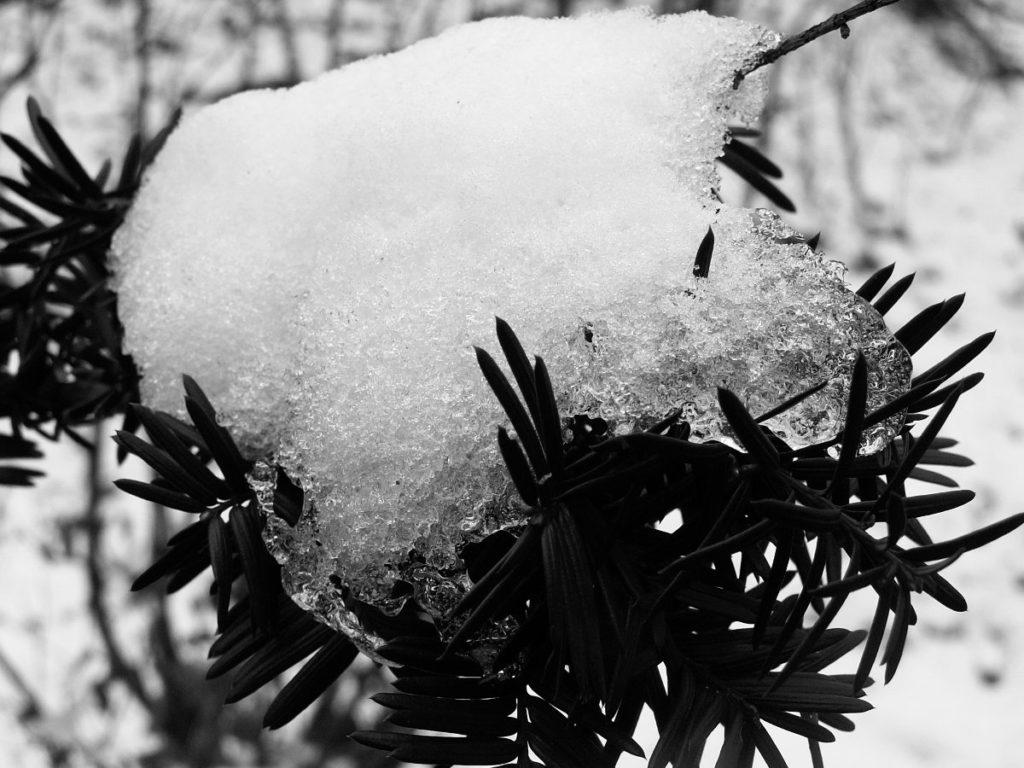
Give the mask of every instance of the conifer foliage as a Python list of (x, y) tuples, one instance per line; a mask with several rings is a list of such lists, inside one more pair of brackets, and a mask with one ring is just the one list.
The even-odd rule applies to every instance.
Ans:
[[(632, 737), (643, 708), (652, 710), (661, 736), (648, 759), (652, 768), (698, 766), (711, 732), (725, 730), (718, 767), (750, 766), (756, 753), (772, 768), (787, 765), (771, 734), (777, 728), (806, 737), (816, 764), (821, 764), (819, 745), (854, 727), (852, 716), (871, 708), (864, 696), (879, 661), (887, 682), (897, 670), (921, 594), (957, 612), (967, 603), (943, 572), (962, 555), (1006, 534), (1024, 522), (1023, 514), (942, 542), (931, 539), (924, 520), (968, 503), (974, 497), (942, 472), (969, 463), (940, 432), (960, 396), (980, 382), (981, 374), (959, 375), (992, 340), (985, 334), (914, 377), (909, 391), (880, 409), (868, 410), (868, 377), (862, 357), (854, 367), (844, 430), (835, 439), (795, 451), (760, 424), (774, 413), (750, 414), (733, 391), (719, 389), (718, 402), (742, 448), (690, 440), (688, 425), (673, 413), (646, 432), (613, 436), (603, 420), (559, 412), (544, 360), (529, 357), (510, 326), (498, 318), (495, 329), (504, 367), (487, 350), (477, 350), (478, 367), (508, 416), (495, 435), (511, 479), (530, 511), (517, 536), (503, 530), (459, 552), (474, 584), (446, 622), (433, 622), (411, 601), (394, 617), (352, 598), (339, 581), (338, 597), (371, 631), (389, 641), (377, 652), (394, 673), (393, 690), (373, 697), (390, 712), (391, 729), (353, 733), (358, 742), (410, 763), (564, 768), (614, 766), (623, 753), (644, 754)], [(251, 476), (254, 458), (242, 455), (197, 382), (183, 377), (187, 421), (139, 405), (135, 366), (122, 350), (115, 295), (107, 284), (106, 253), (145, 167), (162, 142), (132, 143), (114, 180), (109, 165), (89, 175), (32, 101), (28, 110), (40, 154), (8, 135), (2, 141), (21, 160), (23, 181), (0, 177), (0, 262), (6, 269), (0, 302), (2, 411), (12, 431), (0, 437), (0, 484), (28, 484), (38, 472), (19, 463), (40, 455), (29, 434), (80, 439), (75, 427), (123, 413), (124, 425), (115, 437), (121, 454), (135, 454), (154, 471), (152, 481), (119, 480), (121, 490), (193, 516), (132, 589), (164, 581), (169, 592), (209, 572), (218, 625), (209, 676), (232, 675), (228, 702), (246, 697), (301, 661), (306, 661), (267, 709), (265, 726), (280, 728), (307, 707), (346, 670), (359, 652), (345, 636), (314, 619), (289, 599), (261, 536), (267, 513), (294, 525), (303, 511), (303, 491), (279, 468), (272, 512), (259, 507)], [(782, 207), (790, 203), (772, 182), (779, 170), (751, 146), (735, 139), (723, 161)], [(957, 313), (962, 295), (924, 309), (894, 333), (913, 355)], [(913, 276), (894, 281), (891, 265), (868, 279), (858, 292), (884, 315), (905, 295)], [(881, 453), (857, 456), (862, 430), (905, 410), (905, 427)], [(873, 594), (877, 609), (867, 631), (850, 631), (835, 621), (854, 592)], [(497, 623), (515, 628), (499, 645), (479, 654), (480, 638)], [(713, 237), (702, 243), (693, 271), (701, 278), (713, 271)], [(832, 674), (828, 667), (850, 653), (860, 658), (854, 674)], [(939, 489), (916, 496), (908, 492), (911, 479)], [(790, 408), (819, 385), (774, 410)]]
[[(0, 134), (1, 143), (20, 161), (22, 180), (0, 176), (0, 262), (0, 340), (3, 364), (0, 369), (0, 416), (10, 420), (12, 435), (2, 443), (3, 459), (27, 458), (31, 441), (26, 430), (52, 440), (63, 434), (84, 443), (75, 428), (115, 414), (125, 414), (127, 404), (138, 400), (136, 370), (131, 358), (122, 351), (123, 330), (117, 317), (115, 293), (109, 288), (107, 259), (111, 238), (124, 217), (144, 170), (163, 144), (170, 127), (144, 145), (136, 136), (123, 156), (119, 175), (114, 176), (109, 161), (93, 176), (88, 173), (32, 98), (28, 100), (28, 118), (39, 152), (34, 151), (12, 135)], [(3, 479), (27, 481), (32, 473), (7, 467)], [(126, 427), (132, 431), (136, 425), (131, 415), (126, 413)]]

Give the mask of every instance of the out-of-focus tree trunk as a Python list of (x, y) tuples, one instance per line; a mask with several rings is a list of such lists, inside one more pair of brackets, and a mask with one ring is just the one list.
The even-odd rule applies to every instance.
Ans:
[(85, 567), (88, 586), (88, 608), (104, 648), (111, 679), (124, 685), (144, 708), (151, 710), (155, 702), (144, 684), (138, 668), (128, 660), (115, 629), (115, 623), (107, 607), (107, 558), (103, 547), (105, 524), (102, 514), (103, 499), (109, 492), (107, 481), (102, 472), (104, 450), (107, 440), (107, 431), (104, 424), (98, 424), (93, 431), (93, 445), (88, 451), (86, 485), (86, 507), (83, 517), (86, 541)]
[(148, 113), (150, 101), (152, 74), (151, 70), (152, 58), (151, 36), (152, 18), (152, 9), (150, 0), (134, 0), (135, 16), (133, 27), (133, 47), (137, 68), (137, 77), (134, 110), (134, 122), (133, 131), (144, 137), (149, 136)]
[(296, 28), (288, 8), (287, 0), (271, 0), (273, 16), (273, 23), (279, 37), (284, 55), (285, 70), (282, 74), (282, 79), (288, 82), (297, 83), (303, 79), (301, 63), (299, 58)]
[(731, 7), (736, 4), (727, 0), (662, 0), (659, 7), (660, 14), (674, 14), (695, 11), (704, 11), (713, 15), (732, 15), (736, 11)]
[(325, 31), (327, 43), (327, 53), (326, 70), (332, 70), (344, 64), (343, 51), (343, 31), (345, 0), (331, 0), (325, 21)]

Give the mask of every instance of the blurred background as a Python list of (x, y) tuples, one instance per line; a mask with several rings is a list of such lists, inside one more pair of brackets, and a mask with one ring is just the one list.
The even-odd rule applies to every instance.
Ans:
[[(1024, 509), (1016, 484), (1024, 454), (1024, 138), (1024, 6), (1013, 0), (905, 0), (853, 23), (849, 40), (833, 34), (773, 64), (760, 146), (787, 174), (781, 185), (798, 207), (789, 222), (808, 234), (822, 232), (821, 248), (848, 265), (855, 286), (872, 270), (895, 261), (897, 277), (916, 271), (916, 283), (891, 324), (936, 301), (967, 291), (965, 308), (916, 361), (925, 366), (982, 333), (997, 328), (997, 339), (976, 365), (988, 378), (962, 401), (945, 431), (977, 465), (951, 471), (961, 485), (979, 493), (974, 503), (935, 522), (936, 536), (953, 536)], [(224, 708), (225, 681), (204, 682), (213, 615), (204, 589), (131, 594), (128, 586), (175, 530), (181, 516), (137, 504), (110, 486), (112, 477), (144, 476), (141, 466), (114, 466), (110, 424), (95, 430), (93, 452), (71, 443), (54, 445), (40, 466), (48, 473), (32, 490), (0, 490), (0, 756), (18, 766), (373, 766), (384, 760), (344, 740), (350, 730), (370, 727), (379, 713), (364, 697), (384, 683), (369, 663), (350, 673), (311, 711), (279, 733), (259, 730), (267, 692)], [(0, 130), (31, 142), (24, 102), (32, 94), (90, 168), (122, 154), (132, 133), (154, 134), (178, 107), (194, 108), (241, 90), (290, 85), (363, 57), (394, 51), (455, 24), (501, 15), (565, 16), (621, 5), (591, 0), (0, 0)], [(894, 683), (869, 692), (878, 709), (859, 718), (857, 732), (825, 747), (826, 763), (835, 768), (876, 760), (885, 765), (1009, 767), (1023, 764), (1015, 728), (1024, 718), (1024, 538), (1018, 533), (956, 564), (950, 574), (972, 605), (968, 615), (950, 614), (919, 600), (920, 622)], [(652, 10), (669, 14), (696, 9), (758, 21), (783, 33), (796, 32), (851, 4), (852, 0), (665, 0)], [(767, 205), (753, 191), (724, 172), (722, 196), (732, 204)], [(16, 166), (10, 154), (0, 150), (0, 173), (12, 174)], [(799, 745), (792, 745), (793, 767), (811, 763)], [(853, 605), (847, 626), (869, 622)]]

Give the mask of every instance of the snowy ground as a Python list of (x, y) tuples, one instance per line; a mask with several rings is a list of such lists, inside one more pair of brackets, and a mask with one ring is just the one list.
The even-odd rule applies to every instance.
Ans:
[[(978, 98), (958, 81), (940, 81), (934, 85), (951, 108), (970, 109), (970, 121), (955, 124), (935, 121), (932, 136), (956, 144), (956, 152), (910, 150), (865, 117), (864, 130), (879, 130), (877, 141), (869, 135), (863, 175), (878, 198), (899, 204), (907, 239), (882, 238), (874, 248), (882, 263), (897, 260), (897, 274), (919, 272), (905, 313), (966, 290), (968, 300), (955, 322), (921, 356), (923, 365), (987, 330), (998, 329), (997, 339), (971, 370), (986, 370), (986, 380), (963, 399), (943, 434), (960, 439), (962, 451), (976, 460), (976, 467), (954, 471), (961, 485), (980, 494), (972, 505), (935, 522), (936, 533), (954, 535), (1024, 509), (1014, 483), (1023, 456), (1024, 422), (1020, 407), (1024, 383), (1024, 153), (1018, 130), (1024, 119), (1024, 88), (985, 92)], [(1018, 532), (981, 552), (967, 555), (951, 569), (951, 577), (969, 599), (971, 612), (957, 616), (919, 599), (920, 625), (912, 635), (896, 680), (868, 692), (876, 710), (857, 718), (857, 731), (825, 747), (826, 764), (832, 768), (869, 764), (914, 768), (1015, 768), (1024, 762), (1015, 727), (1024, 720), (1024, 535)], [(0, 602), (3, 606), (0, 641), (5, 652), (40, 681), (47, 700), (59, 705), (90, 659), (81, 657), (77, 635), (87, 630), (74, 606), (82, 604), (77, 584), (34, 553), (39, 536), (38, 522), (74, 506), (75, 479), (83, 470), (65, 452), (55, 459), (45, 497), (21, 490), (7, 495), (0, 511)], [(837, 222), (825, 213), (827, 200), (793, 194), (803, 214), (796, 220), (811, 230)], [(23, 760), (28, 753), (5, 706), (0, 728), (0, 754)], [(773, 157), (786, 169), (796, 168), (808, 147), (778, 131)], [(836, 230), (825, 227), (823, 246), (840, 257), (857, 259), (857, 249), (844, 247)], [(793, 65), (813, 68), (819, 60), (810, 51), (794, 54)], [(130, 722), (120, 722), (110, 738), (140, 737)], [(847, 615), (851, 626), (867, 620), (855, 605)], [(0, 700), (15, 700), (7, 681), (0, 683)], [(810, 759), (793, 758), (792, 766), (810, 765)], [(798, 744), (785, 753), (803, 755)], [(31, 585), (19, 576), (31, 572)]]

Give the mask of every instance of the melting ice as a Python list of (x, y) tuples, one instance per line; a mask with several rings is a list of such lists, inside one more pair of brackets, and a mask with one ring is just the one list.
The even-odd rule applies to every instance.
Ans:
[[(873, 411), (901, 394), (909, 384), (912, 363), (906, 349), (889, 333), (880, 314), (844, 285), (845, 266), (813, 251), (799, 235), (768, 210), (721, 209), (712, 228), (718, 237), (709, 277), (680, 290), (659, 290), (644, 303), (618, 302), (603, 315), (590, 317), (565, 337), (567, 354), (563, 367), (574, 372), (564, 393), (567, 412), (600, 416), (614, 423), (619, 432), (650, 426), (675, 409), (681, 409), (694, 440), (718, 439), (740, 448), (717, 404), (717, 387), (724, 386), (741, 395), (748, 410), (757, 417), (820, 383), (824, 388), (763, 423), (796, 449), (832, 438), (843, 429), (850, 377), (859, 350), (866, 358), (869, 385), (868, 408)], [(899, 431), (901, 416), (866, 429), (861, 441), (861, 454), (879, 451)]]
[[(186, 116), (159, 156), (114, 244), (114, 266), (127, 347), (143, 371), (142, 395), (149, 406), (182, 414), (180, 374), (194, 375), (250, 455), (281, 464), (305, 489), (310, 505), (297, 530), (271, 524), (268, 541), (297, 600), (340, 629), (360, 634), (327, 579), (339, 575), (356, 596), (384, 605), (396, 577), (409, 580), (428, 609), (441, 614), (465, 585), (455, 546), (522, 518), (495, 450), (494, 432), (504, 418), (475, 366), (472, 344), (494, 348), (493, 317), (507, 318), (528, 351), (546, 356), (565, 413), (600, 415), (629, 431), (682, 406), (700, 437), (730, 439), (714, 403), (714, 386), (726, 382), (757, 413), (824, 379), (823, 393), (769, 424), (795, 447), (832, 436), (841, 422), (849, 371), (858, 347), (868, 356), (876, 400), (885, 400), (908, 385), (909, 360), (874, 311), (845, 288), (838, 268), (789, 236), (771, 215), (727, 208), (715, 200), (715, 164), (730, 122), (749, 122), (760, 110), (763, 82), (755, 75), (734, 91), (732, 72), (778, 37), (756, 26), (698, 13), (657, 18), (632, 10), (568, 20), (500, 19), (466, 25), (391, 55), (358, 62), (292, 89), (241, 94)], [(709, 280), (694, 282), (692, 258), (709, 224), (719, 236)], [(866, 450), (886, 442), (896, 424), (867, 435)]]

